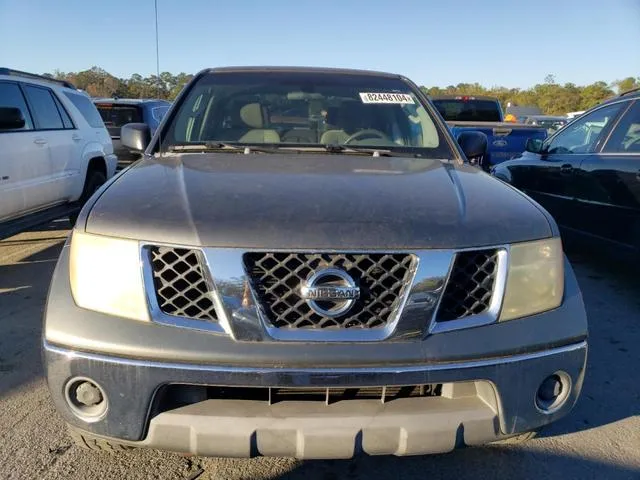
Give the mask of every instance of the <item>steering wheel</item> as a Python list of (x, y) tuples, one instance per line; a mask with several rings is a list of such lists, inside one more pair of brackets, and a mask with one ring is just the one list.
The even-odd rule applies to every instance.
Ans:
[(375, 129), (365, 129), (357, 132), (353, 134), (343, 142), (344, 145), (349, 144), (354, 141), (364, 138), (372, 138), (370, 137), (377, 138), (387, 141), (391, 143), (390, 139), (387, 135), (380, 131)]

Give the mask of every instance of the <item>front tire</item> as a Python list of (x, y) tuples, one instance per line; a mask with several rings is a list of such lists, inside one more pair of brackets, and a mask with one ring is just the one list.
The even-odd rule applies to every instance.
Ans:
[(77, 220), (79, 211), (87, 201), (106, 181), (106, 176), (101, 170), (90, 170), (87, 175), (83, 191), (77, 202), (75, 202), (76, 209), (73, 213), (69, 215), (69, 219), (73, 227)]

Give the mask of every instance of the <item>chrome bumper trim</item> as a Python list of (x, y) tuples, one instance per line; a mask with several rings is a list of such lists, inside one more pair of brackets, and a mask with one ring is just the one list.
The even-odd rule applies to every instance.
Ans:
[[(376, 378), (406, 374), (423, 374), (432, 372), (453, 371), (488, 367), (523, 362), (587, 349), (587, 340), (573, 344), (541, 351), (480, 360), (453, 362), (438, 364), (402, 366), (370, 367), (310, 368), (241, 367), (197, 364), (188, 364), (124, 358), (93, 353), (72, 351), (44, 342), (44, 350), (74, 359), (79, 359), (107, 363), (114, 363), (128, 367), (156, 368), (163, 369), (195, 371), (219, 374), (232, 374), (265, 375), (274, 374), (287, 378), (286, 386), (291, 386), (291, 379), (296, 376), (315, 377), (321, 377), (325, 379), (349, 378), (353, 380), (353, 376), (372, 376)], [(219, 385), (231, 385), (234, 383), (223, 383)], [(349, 385), (357, 386), (350, 382)]]
[[(156, 394), (163, 385), (174, 384), (252, 387), (335, 387), (342, 388), (376, 386), (412, 385), (430, 383), (456, 384), (462, 382), (481, 382), (496, 394), (500, 430), (507, 435), (533, 429), (562, 417), (570, 411), (579, 396), (584, 376), (587, 353), (587, 341), (581, 341), (571, 345), (505, 357), (425, 365), (324, 368), (250, 367), (190, 364), (122, 358), (92, 353), (76, 352), (45, 343), (45, 364), (50, 391), (57, 409), (68, 423), (96, 434), (131, 441), (144, 440), (151, 418), (151, 408)], [(109, 410), (104, 419), (90, 424), (77, 417), (71, 410), (62, 392), (68, 381), (77, 376), (87, 377), (100, 384), (109, 399)], [(562, 408), (547, 414), (538, 410), (535, 405), (535, 395), (542, 381), (556, 372), (565, 372), (571, 379), (571, 393)]]

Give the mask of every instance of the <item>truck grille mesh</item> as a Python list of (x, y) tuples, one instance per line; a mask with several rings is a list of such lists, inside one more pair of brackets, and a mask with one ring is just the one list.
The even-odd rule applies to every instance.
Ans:
[(303, 402), (322, 403), (326, 405), (357, 400), (374, 401), (382, 403), (388, 403), (396, 400), (416, 398), (442, 397), (444, 384), (425, 384), (401, 386), (375, 386), (339, 387), (249, 387), (179, 384), (162, 385), (154, 397), (152, 411), (160, 413), (206, 400), (226, 400), (256, 402), (263, 402), (269, 405), (273, 405), (282, 402)]
[(210, 289), (204, 273), (200, 251), (192, 249), (153, 246), (149, 248), (150, 258), (156, 297), (160, 310), (165, 314), (202, 320), (216, 321), (217, 317), (214, 305), (211, 299)]
[(258, 387), (208, 387), (207, 398), (212, 399), (257, 400), (267, 401), (271, 404), (286, 401), (322, 401), (328, 404), (336, 403), (341, 401), (371, 399), (380, 401), (384, 403), (403, 398), (428, 397), (442, 397), (442, 384), (425, 384), (423, 385), (358, 387), (347, 388), (335, 387), (294, 387), (280, 388)]
[[(354, 254), (272, 253), (246, 253), (244, 257), (245, 268), (249, 276), (253, 289), (268, 320), (275, 328), (298, 329), (355, 328), (382, 328), (394, 318), (394, 314), (400, 306), (405, 292), (411, 280), (415, 258), (409, 254)], [(360, 296), (351, 309), (343, 315), (335, 318), (325, 317), (315, 312), (299, 294), (303, 282), (313, 273), (323, 268), (337, 268), (346, 271), (354, 280), (360, 288)]]
[(495, 248), (488, 250), (468, 251), (457, 253), (449, 279), (442, 297), (437, 317), (437, 321), (446, 321), (455, 320), (486, 312), (489, 308), (493, 293), (498, 266), (498, 252)]

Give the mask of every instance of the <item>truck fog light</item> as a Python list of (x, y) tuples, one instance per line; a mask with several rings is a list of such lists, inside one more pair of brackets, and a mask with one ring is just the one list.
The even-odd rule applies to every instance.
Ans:
[(103, 417), (107, 410), (108, 402), (105, 392), (98, 384), (89, 378), (81, 377), (76, 377), (67, 382), (65, 390), (65, 398), (70, 408), (75, 415), (87, 422), (94, 422), (99, 420)]
[(571, 390), (571, 379), (567, 373), (559, 371), (553, 374), (544, 379), (537, 391), (535, 401), (537, 408), (544, 413), (550, 414), (556, 411), (562, 407), (568, 398)]

